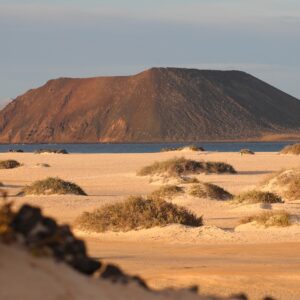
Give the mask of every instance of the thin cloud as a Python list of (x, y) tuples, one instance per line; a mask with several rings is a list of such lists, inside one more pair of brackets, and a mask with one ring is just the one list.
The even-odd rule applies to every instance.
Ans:
[(162, 2), (159, 6), (154, 6), (137, 5), (125, 6), (108, 4), (98, 4), (82, 6), (76, 5), (55, 4), (0, 4), (0, 15), (2, 19), (20, 19), (30, 21), (36, 21), (45, 22), (49, 20), (57, 20), (62, 22), (75, 21), (83, 21), (85, 22), (98, 20), (102, 18), (164, 22), (171, 22), (187, 24), (234, 24), (238, 23), (245, 24), (258, 24), (280, 20), (290, 22), (290, 21), (297, 22), (300, 20), (300, 4), (289, 5), (290, 1), (286, 1), (284, 8), (273, 1), (272, 6), (269, 0), (263, 0), (257, 1), (253, 1), (204, 1), (185, 4), (173, 3), (169, 1)]

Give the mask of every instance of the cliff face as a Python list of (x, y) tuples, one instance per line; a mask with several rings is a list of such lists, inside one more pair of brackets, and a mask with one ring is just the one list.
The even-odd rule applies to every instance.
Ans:
[(17, 143), (55, 142), (59, 143), (70, 142), (145, 142), (217, 140), (259, 138), (265, 135), (276, 134), (300, 134), (300, 101), (246, 73), (235, 71), (216, 71), (169, 68), (154, 68), (133, 76), (115, 77), (103, 77), (80, 79), (62, 78), (48, 81), (44, 86), (27, 92), (18, 97), (0, 112), (0, 142)]

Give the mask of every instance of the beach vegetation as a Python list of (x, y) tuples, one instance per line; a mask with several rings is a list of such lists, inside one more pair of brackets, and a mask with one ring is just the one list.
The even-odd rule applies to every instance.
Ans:
[(241, 155), (254, 155), (255, 153), (249, 149), (241, 149), (240, 152)]
[(174, 158), (164, 161), (154, 163), (148, 166), (142, 168), (137, 174), (141, 176), (152, 175), (160, 175), (167, 174), (165, 175), (176, 177), (184, 175), (204, 173), (218, 173), (216, 174), (226, 173), (235, 174), (236, 172), (234, 168), (230, 165), (226, 163), (220, 162), (212, 162), (198, 161), (187, 159), (182, 157), (180, 158)]
[(84, 212), (75, 222), (77, 227), (82, 230), (98, 232), (111, 231), (125, 231), (149, 228), (157, 226), (165, 226), (171, 224), (180, 224), (193, 227), (203, 226), (202, 217), (198, 217), (193, 213), (185, 208), (168, 202), (160, 198), (146, 198), (139, 196), (132, 196), (124, 201), (112, 204), (107, 204), (96, 210), (91, 212)]
[(167, 186), (163, 186), (151, 193), (152, 198), (153, 197), (166, 198), (171, 198), (175, 196), (184, 192), (182, 187), (175, 185), (165, 185)]
[(201, 182), (195, 177), (191, 177), (183, 176), (180, 179), (180, 183), (185, 184), (193, 184)]
[(243, 204), (247, 204), (266, 203), (271, 203), (269, 204), (276, 203), (283, 203), (283, 201), (281, 197), (274, 193), (261, 191), (253, 190), (245, 192), (244, 192), (234, 197), (234, 202)]
[(163, 148), (160, 150), (161, 152), (178, 151), (186, 150), (197, 151), (205, 151), (205, 149), (203, 147), (194, 145), (186, 145), (188, 146), (174, 147), (167, 147)]
[(280, 152), (282, 154), (289, 154), (300, 155), (300, 143), (297, 144), (289, 145), (283, 148)]
[(18, 161), (14, 160), (3, 160), (1, 161), (0, 162), (0, 169), (11, 169), (16, 168), (21, 166), (21, 165)]
[(22, 190), (20, 194), (27, 195), (40, 195), (61, 194), (87, 195), (86, 194), (81, 187), (80, 187), (76, 184), (71, 182), (65, 181), (57, 177), (50, 177), (43, 180), (38, 180), (27, 186)]
[(288, 212), (280, 210), (281, 211), (269, 211), (265, 212), (255, 215), (245, 217), (240, 220), (241, 225), (242, 224), (247, 224), (245, 223), (255, 222), (258, 224), (263, 225), (266, 227), (276, 226), (279, 227), (286, 227), (291, 225), (291, 216)]
[(217, 185), (210, 183), (205, 182), (201, 182), (192, 186), (189, 192), (189, 194), (195, 197), (202, 198), (208, 198), (218, 200), (229, 200), (233, 198), (233, 195), (221, 187)]

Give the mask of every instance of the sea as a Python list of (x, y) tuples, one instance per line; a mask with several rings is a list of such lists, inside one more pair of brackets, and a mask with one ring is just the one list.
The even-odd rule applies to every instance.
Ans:
[(33, 152), (39, 149), (65, 149), (70, 153), (151, 153), (160, 152), (162, 148), (177, 147), (181, 147), (193, 144), (194, 145), (203, 147), (207, 151), (230, 152), (236, 152), (242, 149), (249, 149), (255, 152), (277, 152), (287, 145), (295, 143), (296, 142), (202, 142), (195, 143), (124, 143), (112, 143), (76, 144), (0, 144), (0, 153), (8, 152), (11, 148), (15, 150), (20, 149), (26, 152)]

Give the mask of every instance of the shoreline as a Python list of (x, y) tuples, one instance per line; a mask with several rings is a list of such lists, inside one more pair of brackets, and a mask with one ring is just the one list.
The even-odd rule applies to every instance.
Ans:
[(199, 144), (203, 143), (210, 144), (210, 143), (215, 144), (224, 144), (231, 143), (236, 144), (243, 143), (247, 144), (256, 143), (277, 143), (300, 142), (300, 135), (299, 137), (283, 139), (270, 139), (239, 139), (217, 140), (185, 141), (153, 141), (149, 142), (145, 141), (145, 142), (141, 141), (137, 142), (126, 141), (116, 142), (62, 142), (34, 142), (30, 143), (26, 142), (10, 143), (6, 142), (4, 143), (0, 142), (0, 146), (9, 145), (161, 145), (168, 144), (172, 145), (183, 144)]

